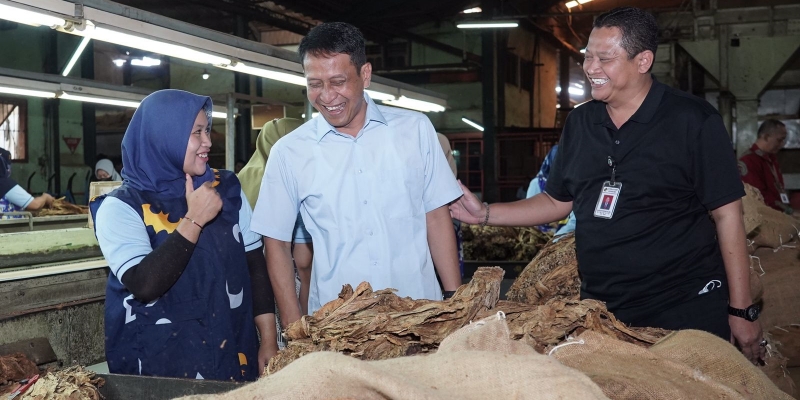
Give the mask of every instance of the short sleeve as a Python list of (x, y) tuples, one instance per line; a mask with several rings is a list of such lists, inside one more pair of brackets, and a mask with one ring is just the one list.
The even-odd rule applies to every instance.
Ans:
[(420, 126), (420, 142), (421, 150), (424, 161), (424, 172), (423, 201), (425, 212), (429, 212), (449, 203), (463, 195), (463, 194), (448, 164), (436, 131), (428, 118), (423, 116), (423, 120)]
[(127, 204), (114, 197), (106, 197), (97, 211), (94, 222), (96, 235), (102, 252), (109, 265), (111, 271), (120, 281), (125, 272), (134, 266), (138, 265), (145, 256), (152, 252), (150, 241), (145, 225), (137, 212)]
[(312, 242), (312, 238), (310, 234), (307, 230), (300, 214), (298, 214), (296, 222), (293, 240), (294, 243), (304, 244)]
[(251, 231), (250, 229), (250, 225), (252, 217), (252, 212), (247, 198), (243, 190), (241, 192), (242, 204), (239, 211), (239, 224), (246, 252), (257, 249), (261, 247), (261, 235)]
[(8, 202), (20, 208), (25, 209), (35, 198), (18, 185), (14, 185), (6, 194), (5, 197)]
[(715, 113), (709, 116), (704, 122), (696, 139), (689, 142), (694, 144), (692, 155), (694, 182), (695, 191), (701, 203), (709, 210), (713, 210), (743, 197), (745, 194), (732, 144), (723, 123), (721, 116)]
[(291, 242), (299, 209), (299, 204), (296, 183), (290, 168), (284, 157), (280, 140), (272, 149), (270, 157), (268, 158), (259, 193), (259, 197), (256, 203), (250, 225), (251, 230), (263, 236), (282, 241)]
[(554, 199), (561, 202), (570, 202), (574, 200), (574, 196), (569, 191), (565, 184), (565, 180), (564, 176), (566, 165), (571, 158), (570, 150), (571, 150), (568, 137), (569, 122), (568, 118), (560, 139), (557, 152), (554, 156), (554, 160), (551, 166), (550, 173), (546, 181), (545, 192)]

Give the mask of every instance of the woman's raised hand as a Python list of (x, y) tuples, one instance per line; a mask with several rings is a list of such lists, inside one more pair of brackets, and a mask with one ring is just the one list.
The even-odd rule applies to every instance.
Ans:
[(188, 207), (186, 217), (192, 219), (202, 226), (216, 217), (220, 211), (223, 203), (219, 194), (212, 186), (211, 182), (206, 182), (195, 190), (193, 186), (192, 178), (186, 173), (186, 199)]

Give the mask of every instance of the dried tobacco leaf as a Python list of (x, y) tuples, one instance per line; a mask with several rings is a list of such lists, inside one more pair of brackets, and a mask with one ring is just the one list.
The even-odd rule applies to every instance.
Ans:
[(526, 267), (512, 285), (506, 295), (508, 300), (535, 305), (544, 304), (552, 298), (558, 298), (575, 300), (579, 299), (580, 291), (580, 280), (578, 272), (578, 264), (576, 256), (574, 233), (559, 237), (559, 241), (547, 243)]
[(305, 316), (288, 327), (285, 334), (289, 340), (287, 347), (270, 360), (267, 371), (271, 375), (304, 354), (317, 351), (337, 351), (363, 360), (378, 360), (433, 351), (446, 336), (473, 320), (478, 313), (494, 306), (499, 298), (500, 285), (504, 272), (500, 267), (478, 268), (470, 283), (460, 287), (452, 298), (446, 301), (414, 300), (397, 296), (392, 288), (374, 292), (368, 283), (362, 282), (354, 292), (348, 284), (344, 287), (338, 298), (327, 304), (310, 316)]
[(513, 227), (498, 227), (461, 224), (464, 255), (464, 260), (485, 261), (530, 261), (542, 247), (552, 238), (550, 234), (543, 233), (536, 228), (528, 227), (519, 228)]
[(103, 386), (105, 382), (102, 378), (96, 377), (95, 373), (85, 369), (81, 366), (75, 366), (56, 371), (49, 371), (43, 376), (23, 395), (22, 400), (100, 400), (105, 398), (100, 393), (98, 388)]
[(65, 197), (60, 197), (62, 198), (55, 199), (51, 206), (47, 208), (45, 208), (38, 212), (38, 216), (68, 215), (88, 214), (88, 206), (81, 206), (70, 203), (66, 201)]

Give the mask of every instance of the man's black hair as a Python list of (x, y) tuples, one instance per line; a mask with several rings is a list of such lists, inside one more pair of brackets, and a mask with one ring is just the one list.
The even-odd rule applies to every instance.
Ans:
[(602, 14), (594, 21), (593, 28), (606, 28), (615, 27), (620, 29), (622, 35), (621, 46), (628, 54), (628, 58), (631, 59), (645, 50), (650, 50), (655, 56), (659, 42), (659, 28), (655, 17), (650, 13), (635, 7), (619, 7)]
[(367, 62), (365, 51), (365, 40), (359, 29), (352, 25), (342, 22), (332, 22), (319, 25), (310, 30), (308, 34), (301, 40), (298, 50), (301, 66), (307, 54), (317, 57), (326, 57), (337, 54), (348, 54), (352, 63), (356, 68), (357, 74), (360, 74), (361, 67)]
[(757, 133), (757, 137), (761, 138), (769, 134), (775, 133), (779, 127), (785, 127), (784, 123), (778, 120), (774, 119), (766, 119), (759, 127)]

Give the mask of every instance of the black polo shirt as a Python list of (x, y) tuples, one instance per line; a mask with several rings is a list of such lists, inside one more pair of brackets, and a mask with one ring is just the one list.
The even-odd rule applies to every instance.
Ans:
[[(546, 192), (557, 201), (573, 201), (573, 209), (577, 218), (576, 239), (581, 284), (581, 297), (602, 300), (621, 321), (631, 323), (693, 298), (713, 279), (726, 283), (724, 266), (709, 211), (745, 196), (733, 149), (719, 113), (706, 101), (660, 83), (655, 80), (641, 107), (619, 130), (615, 127), (602, 101), (592, 101), (573, 110), (566, 121), (557, 156), (547, 183)], [(594, 212), (604, 182), (610, 180), (609, 155), (617, 162), (616, 180), (623, 184), (612, 220), (595, 217)]]

